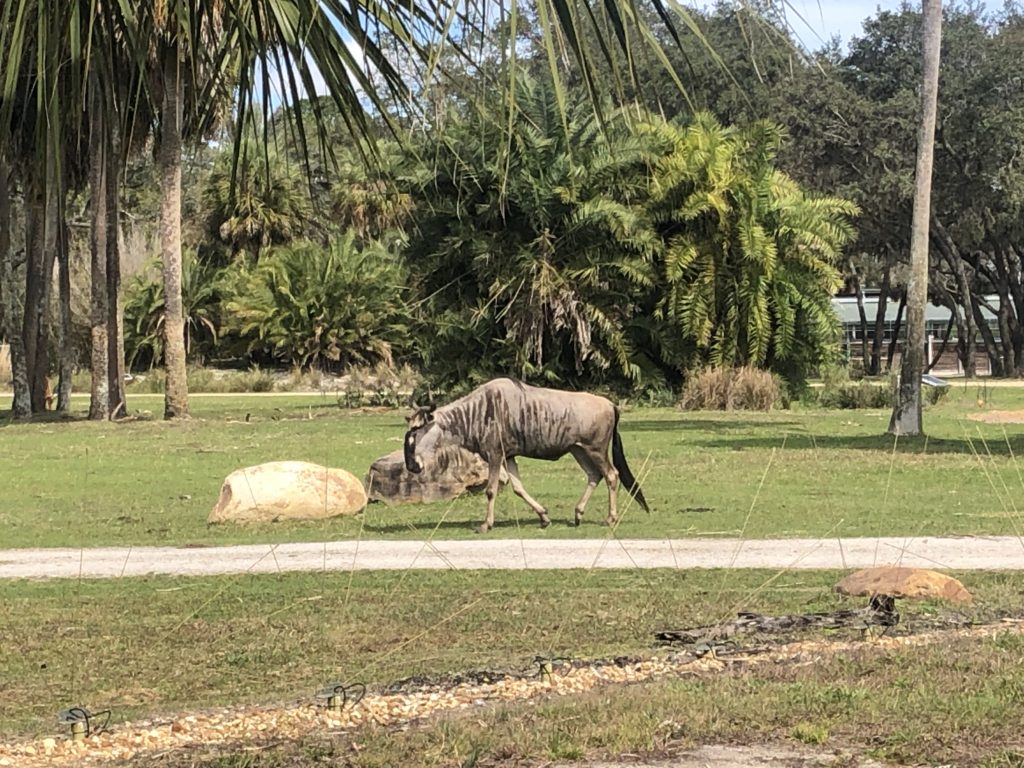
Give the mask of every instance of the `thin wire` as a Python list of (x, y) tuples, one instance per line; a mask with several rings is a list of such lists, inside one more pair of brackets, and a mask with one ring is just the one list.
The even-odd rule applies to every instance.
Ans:
[[(884, 493), (881, 508), (885, 509), (888, 503), (889, 494), (899, 438), (899, 431), (894, 434), (893, 448), (890, 457), (890, 461)], [(875, 549), (873, 557), (873, 566), (877, 566), (880, 543), (881, 533), (879, 529), (882, 521), (878, 521), (878, 526), (876, 526), (876, 538)]]

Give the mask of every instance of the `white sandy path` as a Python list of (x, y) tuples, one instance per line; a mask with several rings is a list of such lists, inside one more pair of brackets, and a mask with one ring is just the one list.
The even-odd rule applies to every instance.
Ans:
[(1024, 570), (1024, 541), (1016, 537), (898, 537), (880, 538), (751, 540), (723, 539), (633, 540), (625, 539), (547, 540), (489, 539), (450, 541), (384, 541), (378, 540), (191, 548), (157, 547), (65, 548), (0, 550), (0, 578), (106, 578), (152, 574), (173, 575), (201, 575), (303, 571), (482, 569), (690, 568), (847, 569), (889, 564), (945, 569)]

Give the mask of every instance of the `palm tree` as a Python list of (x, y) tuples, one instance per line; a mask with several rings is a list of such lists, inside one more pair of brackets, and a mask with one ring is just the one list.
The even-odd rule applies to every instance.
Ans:
[[(438, 4), (430, 0), (357, 0), (351, 4), (337, 0), (159, 0), (147, 3), (83, 0), (56, 3), (39, 0), (0, 0), (0, 135), (17, 121), (14, 96), (26, 77), (35, 79), (39, 120), (32, 156), (37, 178), (45, 178), (46, 160), (63, 123), (86, 114), (91, 88), (102, 92), (101, 102), (124, 140), (146, 121), (137, 114), (153, 114), (162, 189), (161, 246), (165, 274), (168, 375), (164, 414), (171, 418), (187, 414), (187, 388), (184, 376), (184, 336), (180, 304), (181, 234), (181, 142), (213, 125), (233, 92), (236, 141), (247, 125), (261, 126), (266, 140), (272, 90), (294, 105), (324, 84), (346, 125), (372, 156), (372, 113), (388, 120), (393, 102), (410, 109), (409, 90), (396, 62), (412, 62), (432, 83), (444, 57), (472, 58), (460, 43), (467, 28), (496, 17), (485, 0)], [(629, 0), (608, 0), (582, 14), (566, 0), (541, 0), (536, 11), (547, 36), (544, 48), (551, 75), (561, 75), (568, 60), (577, 62), (594, 109), (601, 112), (595, 62), (602, 60), (632, 77), (630, 39), (654, 40), (646, 19)], [(515, 67), (517, 0), (501, 0), (500, 14), (507, 29), (504, 85), (512, 85)], [(651, 0), (660, 18), (676, 36), (673, 18), (688, 18), (685, 11), (662, 0)], [(288, 112), (302, 145), (308, 140), (300, 109)], [(554, 101), (564, 112), (568, 100), (558, 78), (554, 82)], [(318, 131), (325, 119), (316, 98), (308, 102)], [(67, 98), (52, 98), (59, 77), (68, 79)], [(508, 113), (514, 112), (514, 99), (508, 100)], [(614, 78), (621, 93), (623, 78)]]
[[(425, 201), (413, 215), (410, 263), (426, 301), (427, 322), (437, 331), (434, 358), (443, 363), (467, 343), (477, 347), (468, 357), (475, 358), (480, 377), (504, 369), (529, 377), (561, 378), (607, 370), (636, 381), (642, 373), (625, 332), (638, 289), (651, 285), (653, 255), (658, 245), (636, 202), (645, 194), (647, 161), (653, 156), (648, 146), (629, 132), (621, 113), (602, 124), (584, 103), (560, 111), (553, 81), (522, 76), (516, 86), (516, 112), (509, 126), (500, 111), (481, 108), (468, 118), (451, 120), (436, 155), (420, 166), (416, 198)], [(468, 372), (453, 370), (452, 377), (465, 379)]]
[(251, 140), (247, 140), (247, 148), (243, 150), (237, 166), (233, 163), (231, 154), (224, 153), (218, 157), (201, 197), (206, 215), (208, 238), (214, 242), (220, 241), (227, 245), (229, 257), (242, 253), (257, 262), (262, 250), (271, 245), (288, 243), (301, 237), (309, 227), (314, 214), (308, 187), (300, 175), (299, 165), (291, 163), (274, 148), (262, 154)]
[(15, 297), (13, 258), (11, 251), (10, 234), (11, 211), (10, 198), (11, 170), (1, 146), (0, 149), (0, 313), (3, 319), (3, 333), (9, 345), (12, 369), (12, 381), (14, 393), (12, 408), (15, 419), (28, 419), (32, 413), (24, 346), (21, 334), (21, 324), (15, 309), (17, 305)]
[(920, 435), (923, 431), (922, 416), (921, 381), (925, 360), (925, 308), (928, 290), (929, 234), (931, 207), (931, 187), (937, 105), (941, 39), (942, 7), (941, 0), (923, 0), (923, 80), (921, 96), (921, 120), (919, 126), (911, 241), (911, 263), (907, 304), (907, 339), (903, 354), (897, 399), (890, 422), (889, 432), (898, 435)]
[(670, 147), (654, 169), (652, 214), (667, 247), (660, 267), (664, 291), (654, 314), (667, 324), (661, 335), (665, 357), (682, 369), (701, 363), (719, 366), (770, 365), (781, 373), (800, 380), (809, 365), (822, 357), (837, 323), (829, 301), (841, 282), (837, 266), (842, 246), (854, 236), (848, 219), (858, 211), (854, 204), (842, 199), (809, 195), (774, 165), (781, 139), (780, 129), (763, 121), (741, 130), (721, 126), (712, 115), (701, 113), (686, 129), (656, 121), (649, 129), (665, 137)]

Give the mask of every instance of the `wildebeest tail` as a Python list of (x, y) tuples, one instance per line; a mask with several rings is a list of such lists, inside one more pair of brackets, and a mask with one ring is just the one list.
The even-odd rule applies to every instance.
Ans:
[(619, 408), (615, 407), (615, 420), (612, 441), (612, 462), (619, 475), (621, 481), (645, 511), (650, 514), (650, 510), (640, 486), (633, 475), (626, 461), (618, 428), (619, 416)]

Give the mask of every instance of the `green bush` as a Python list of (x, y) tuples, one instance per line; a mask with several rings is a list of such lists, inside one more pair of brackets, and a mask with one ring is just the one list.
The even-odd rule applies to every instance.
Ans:
[[(146, 270), (135, 276), (125, 289), (124, 324), (125, 357), (128, 367), (134, 371), (163, 364), (164, 335), (163, 330), (164, 294), (161, 263), (158, 259)], [(221, 271), (199, 260), (194, 251), (184, 250), (182, 265), (182, 298), (186, 352), (190, 360), (201, 360), (210, 354), (218, 340), (218, 313), (221, 297), (219, 288)]]
[(408, 310), (405, 299), (405, 275), (397, 259), (379, 244), (359, 245), (350, 233), (324, 247), (309, 242), (273, 249), (254, 267), (239, 267), (225, 283), (226, 330), (238, 334), (248, 345), (248, 353), (299, 368), (317, 367), (322, 370), (338, 370), (350, 364), (374, 365), (381, 362), (391, 365), (395, 354), (409, 345)]
[(822, 387), (818, 390), (809, 390), (802, 399), (805, 404), (836, 409), (884, 409), (893, 407), (895, 400), (895, 377), (879, 380), (861, 379), (857, 381), (851, 381), (849, 369), (845, 366), (831, 366), (822, 370)]
[(764, 370), (746, 366), (737, 368), (719, 367), (706, 368), (690, 374), (687, 379), (679, 405), (685, 410), (742, 410), (767, 411), (784, 404), (783, 391), (776, 376)]

